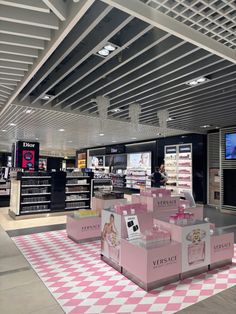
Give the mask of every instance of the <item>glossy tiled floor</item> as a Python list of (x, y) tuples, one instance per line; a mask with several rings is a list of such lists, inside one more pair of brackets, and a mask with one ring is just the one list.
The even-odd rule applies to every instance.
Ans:
[(0, 208), (0, 224), (4, 230), (13, 230), (27, 228), (34, 228), (34, 227), (51, 225), (64, 224), (66, 221), (66, 215), (61, 215), (48, 217), (44, 217), (40, 218), (41, 217), (27, 219), (15, 220), (11, 218), (8, 214), (8, 208)]

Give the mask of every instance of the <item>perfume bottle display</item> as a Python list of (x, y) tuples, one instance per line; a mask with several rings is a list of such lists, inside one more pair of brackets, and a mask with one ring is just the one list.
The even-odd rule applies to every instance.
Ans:
[(205, 258), (205, 250), (206, 244), (204, 239), (206, 235), (205, 231), (198, 228), (193, 230), (187, 235), (186, 239), (192, 243), (188, 245), (188, 264), (190, 265), (194, 265), (199, 263), (204, 262)]

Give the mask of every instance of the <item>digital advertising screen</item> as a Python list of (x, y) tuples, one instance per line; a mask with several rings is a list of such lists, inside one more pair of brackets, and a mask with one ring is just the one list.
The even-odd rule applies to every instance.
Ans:
[(143, 152), (141, 153), (134, 153), (128, 154), (127, 165), (130, 168), (138, 168), (142, 169), (151, 168), (151, 152)]
[(225, 159), (229, 160), (236, 159), (236, 133), (226, 133), (225, 136)]

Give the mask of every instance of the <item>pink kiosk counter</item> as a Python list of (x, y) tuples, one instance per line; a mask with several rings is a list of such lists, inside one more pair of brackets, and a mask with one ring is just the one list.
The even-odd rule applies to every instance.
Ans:
[[(195, 218), (194, 214), (196, 207), (190, 211), (186, 202), (181, 204), (176, 198), (177, 205), (174, 209), (173, 202), (169, 202), (171, 195), (153, 195), (155, 207), (151, 210), (147, 203), (143, 201), (139, 203), (115, 206), (109, 210), (102, 210), (102, 241), (101, 258), (110, 265), (117, 269), (127, 277), (145, 290), (150, 290), (168, 283), (174, 282), (192, 275), (201, 273), (213, 268), (231, 263), (232, 262), (234, 243), (234, 237), (233, 233), (221, 233), (214, 229), (214, 225), (201, 219)], [(168, 211), (169, 219), (161, 213)], [(135, 200), (138, 201), (137, 194)], [(196, 215), (198, 218), (199, 210)], [(155, 194), (152, 189), (151, 193)]]

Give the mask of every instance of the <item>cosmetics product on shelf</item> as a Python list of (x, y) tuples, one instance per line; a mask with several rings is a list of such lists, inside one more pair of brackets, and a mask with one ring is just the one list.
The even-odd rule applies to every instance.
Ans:
[(80, 211), (75, 211), (74, 214), (75, 217), (80, 218), (95, 217), (99, 216), (99, 212), (96, 210), (78, 210)]
[(177, 212), (174, 214), (170, 215), (169, 220), (170, 223), (180, 225), (185, 225), (192, 224), (194, 221), (194, 214), (186, 211), (185, 208), (185, 206), (184, 205), (179, 207)]

